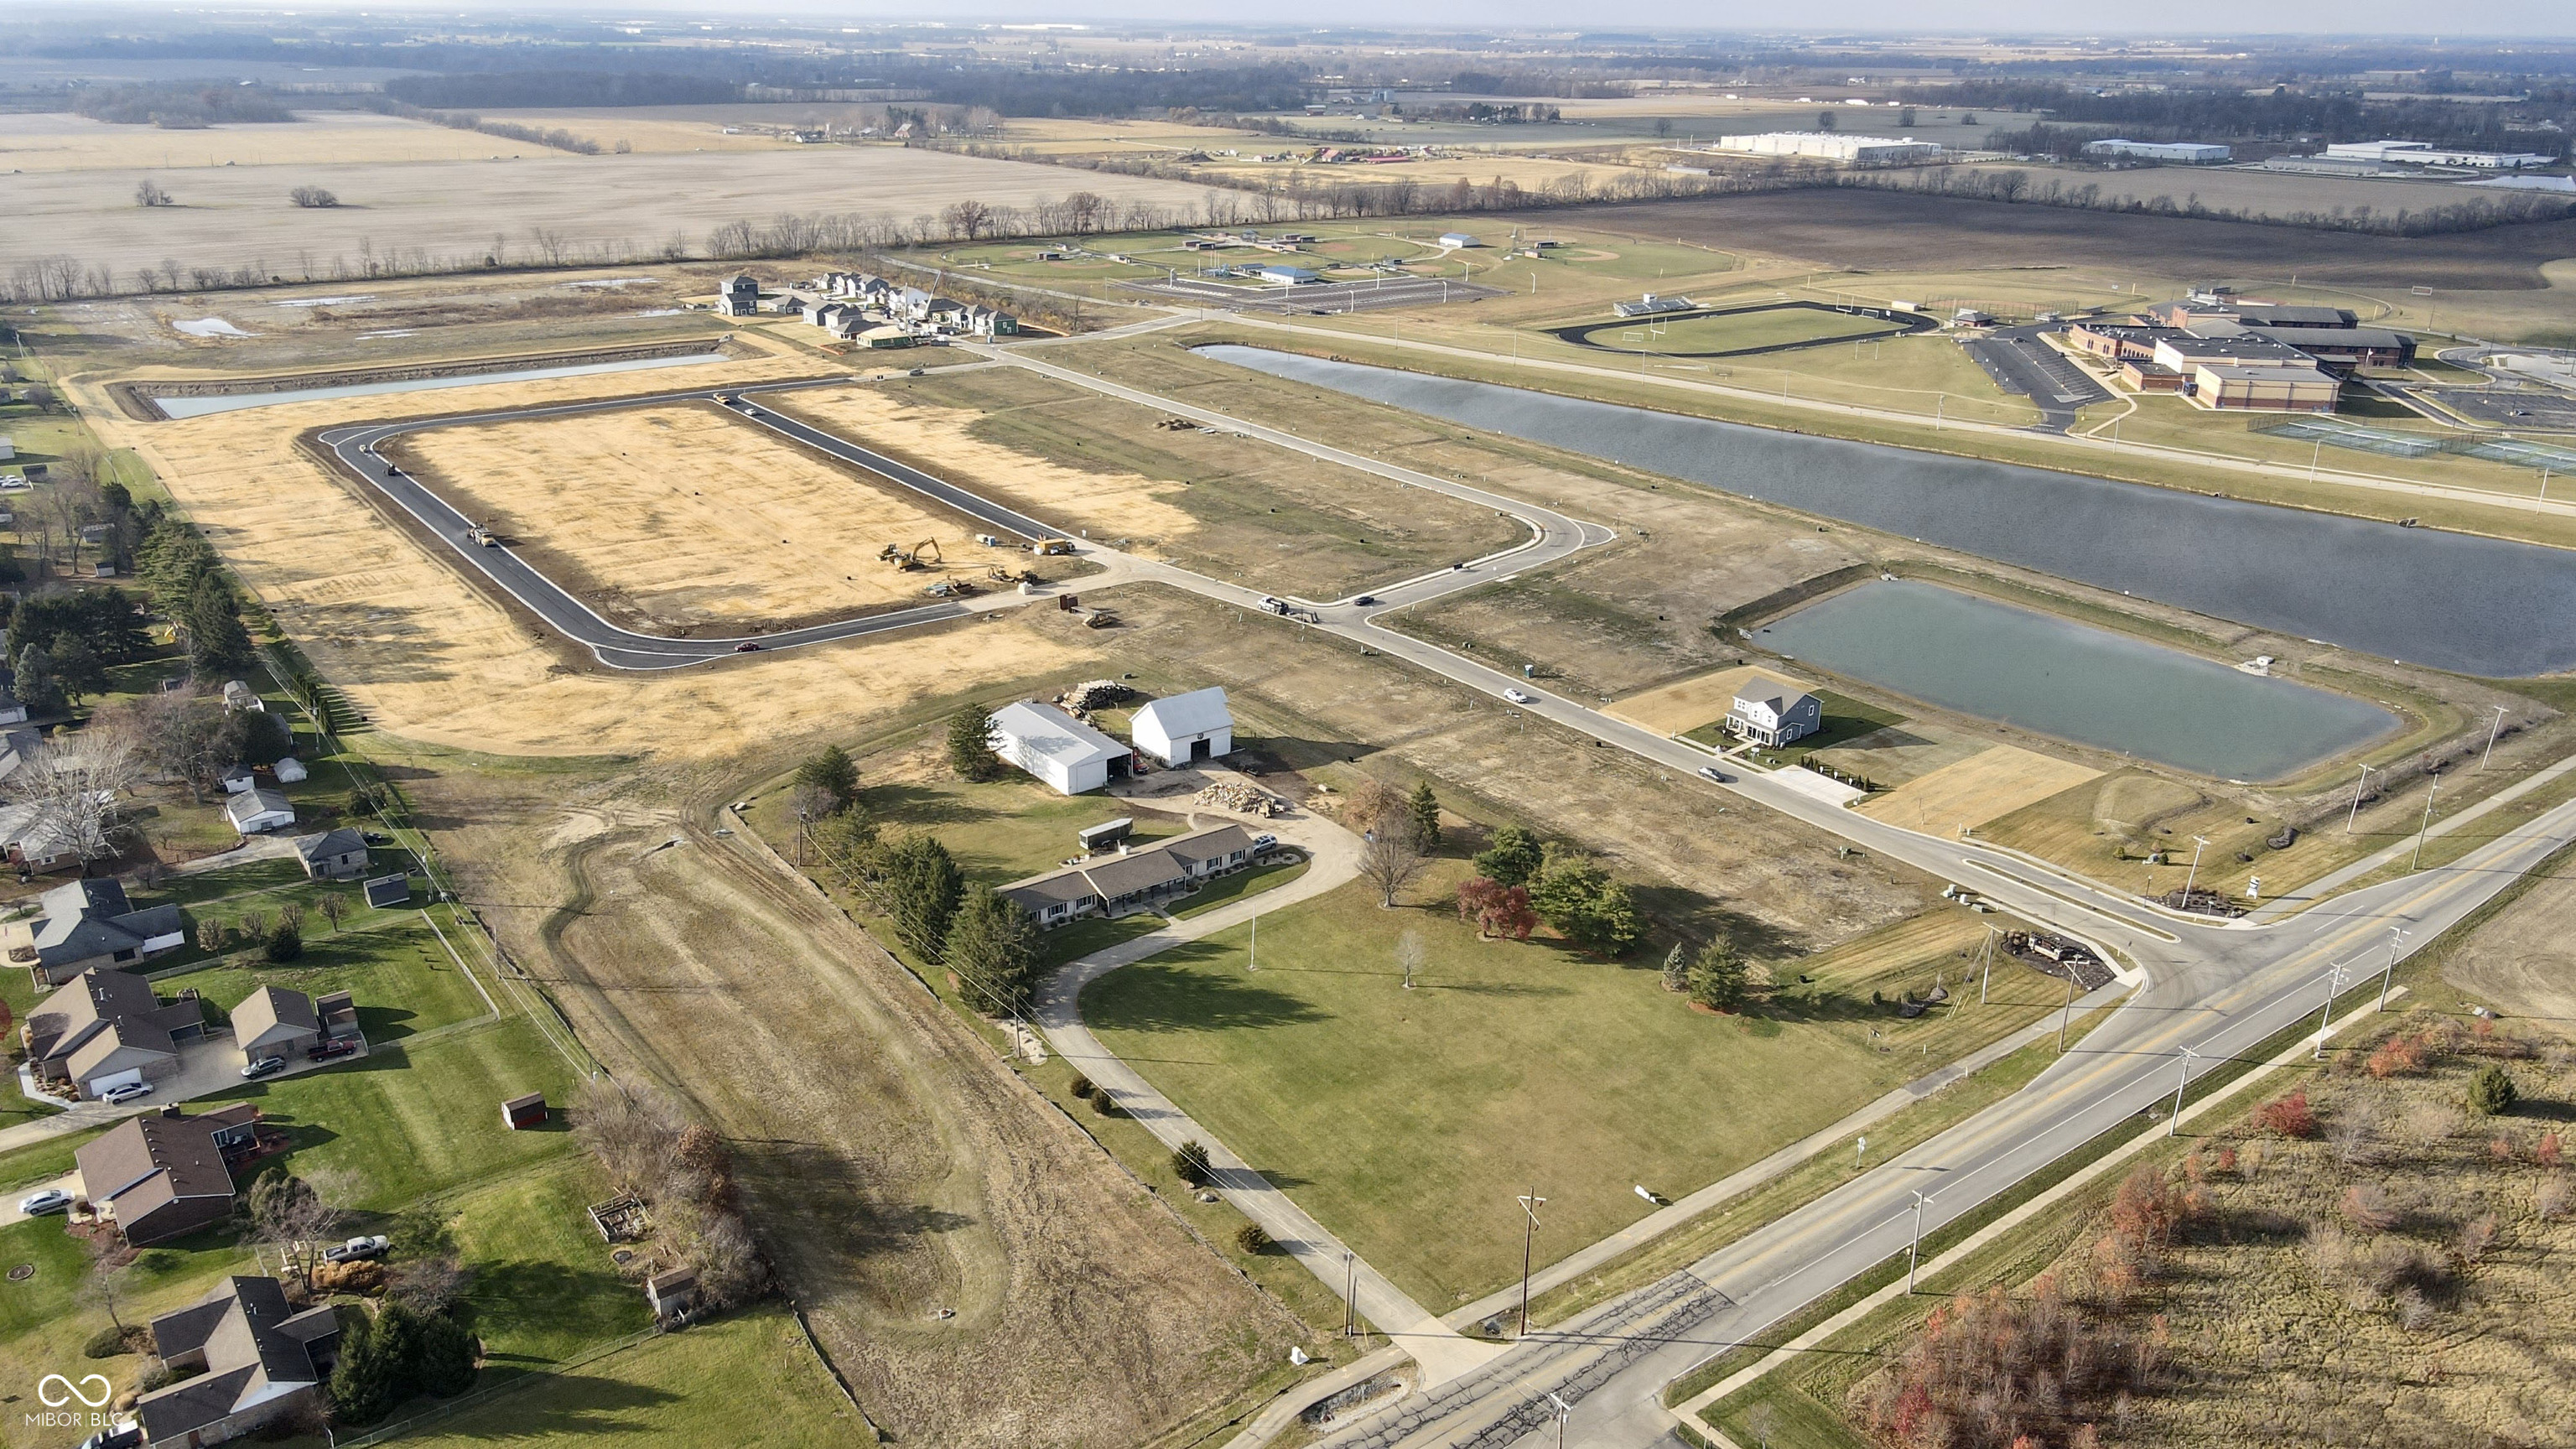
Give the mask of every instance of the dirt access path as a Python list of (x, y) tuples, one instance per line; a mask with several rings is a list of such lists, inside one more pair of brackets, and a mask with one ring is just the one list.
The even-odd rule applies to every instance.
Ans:
[(718, 837), (709, 823), (724, 782), (701, 771), (667, 785), (634, 779), (510, 800), (479, 798), (487, 775), (442, 802), (436, 782), (423, 782), (432, 813), (459, 823), (467, 892), (563, 1004), (588, 1043), (626, 1080), (652, 1080), (686, 1101), (734, 1143), (755, 1230), (871, 1418), (900, 1442), (947, 1446), (1144, 1445), (1280, 1367), (1301, 1330), (1033, 1092), (868, 937), (739, 837)]

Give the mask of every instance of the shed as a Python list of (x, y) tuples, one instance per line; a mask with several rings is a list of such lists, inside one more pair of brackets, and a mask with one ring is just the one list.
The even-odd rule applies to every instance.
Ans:
[(276, 779), (281, 783), (298, 783), (309, 779), (309, 768), (302, 762), (291, 755), (275, 762), (272, 768)]
[(361, 832), (351, 827), (340, 827), (328, 831), (296, 837), (293, 842), (299, 860), (309, 879), (348, 879), (362, 876), (369, 863), (368, 847)]
[(1087, 853), (1126, 839), (1132, 834), (1134, 822), (1132, 817), (1119, 817), (1077, 830), (1077, 842)]
[(532, 1093), (506, 1100), (500, 1105), (505, 1125), (511, 1130), (528, 1130), (545, 1124), (549, 1119), (548, 1108), (543, 1093)]
[(241, 794), (254, 788), (256, 784), (255, 776), (250, 767), (238, 763), (225, 768), (218, 776), (218, 781), (227, 794)]
[(399, 907), (408, 903), (412, 891), (408, 874), (397, 873), (368, 879), (364, 884), (363, 889), (367, 904), (372, 908), (385, 909)]
[(295, 817), (291, 803), (278, 791), (262, 788), (255, 788), (232, 796), (225, 804), (225, 813), (238, 832), (244, 836), (292, 827)]
[(14, 441), (10, 436), (0, 435), (0, 460), (15, 460), (15, 448)]
[(693, 1307), (697, 1298), (697, 1276), (694, 1270), (684, 1267), (657, 1274), (647, 1279), (644, 1288), (648, 1306), (658, 1321), (676, 1317)]
[(1175, 766), (1229, 754), (1233, 748), (1231, 715), (1223, 687), (1211, 687), (1153, 701), (1137, 709), (1131, 721), (1131, 736), (1137, 749), (1167, 765)]
[(1478, 247), (1483, 244), (1471, 234), (1460, 232), (1443, 233), (1439, 240), (1439, 245), (1446, 249), (1453, 249)]
[(313, 999), (313, 1008), (322, 1034), (329, 1039), (355, 1038), (362, 1034), (352, 991), (345, 989), (324, 994)]
[(993, 747), (1004, 760), (1069, 796), (1104, 787), (1111, 777), (1125, 775), (1130, 752), (1125, 746), (1051, 705), (1025, 700), (1007, 706), (993, 715)]

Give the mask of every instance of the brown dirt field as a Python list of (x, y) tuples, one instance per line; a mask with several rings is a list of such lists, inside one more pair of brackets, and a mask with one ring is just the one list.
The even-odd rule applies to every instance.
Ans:
[(2561, 1032), (2576, 1032), (2576, 871), (2562, 864), (2546, 875), (2534, 877), (2534, 883), (2512, 904), (2478, 927), (2444, 962), (2443, 979), (2512, 1017), (2537, 1018)]
[(1855, 807), (1873, 817), (1943, 835), (1978, 826), (2092, 780), (2101, 772), (2008, 745), (1997, 745), (1952, 765), (1936, 769), (1897, 789), (1874, 795)]
[(1525, 225), (1577, 220), (1652, 236), (1796, 257), (1859, 271), (2105, 265), (2165, 278), (2280, 275), (2295, 261), (2301, 281), (2403, 290), (2415, 284), (2475, 292), (2543, 288), (2540, 264), (2576, 255), (2576, 222), (2556, 222), (2423, 238), (2395, 238), (2311, 231), (2250, 223), (2126, 215), (1851, 189), (1830, 188), (1733, 197), (1614, 205), (1576, 217), (1563, 212), (1526, 214)]
[[(1096, 656), (1099, 638), (1029, 636), (1016, 613), (878, 640), (757, 656), (665, 674), (612, 673), (570, 665), (557, 643), (533, 637), (533, 626), (385, 521), (362, 496), (292, 444), (310, 426), (403, 415), (391, 405), (444, 412), (635, 393), (632, 378), (604, 376), (441, 390), (432, 405), (413, 397), (283, 405), (178, 422), (136, 424), (117, 417), (95, 380), (71, 387), (107, 443), (136, 448), (315, 663), (379, 729), (456, 749), (498, 754), (734, 757), (751, 741), (808, 731), (951, 689), (959, 678), (1006, 680), (1067, 667)], [(811, 374), (810, 360), (775, 358), (690, 368), (694, 380), (744, 382)]]
[(876, 560), (880, 546), (935, 539), (945, 557), (980, 555), (968, 522), (894, 487), (836, 467), (711, 405), (686, 404), (599, 415), (430, 431), (403, 437), (385, 448), (471, 517), (497, 530), (542, 570), (574, 590), (612, 622), (659, 632), (761, 624), (781, 628), (920, 602), (927, 573), (898, 571)]
[[(313, 118), (290, 123), (224, 124), (197, 130), (168, 130), (147, 125), (113, 124), (70, 113), (21, 114), (0, 118), (0, 169), (42, 172), (149, 170), (186, 206), (190, 174), (207, 168), (346, 163), (480, 160), (498, 152), (543, 152), (543, 148), (397, 117), (336, 111), (308, 113)], [(298, 182), (277, 182), (280, 192)]]
[(1678, 734), (1727, 717), (1737, 690), (1753, 675), (1762, 674), (1803, 689), (1814, 689), (1814, 684), (1795, 680), (1780, 671), (1759, 666), (1745, 665), (1701, 675), (1625, 697), (1603, 708), (1602, 713), (1666, 734)]
[(744, 839), (713, 834), (712, 812), (744, 784), (740, 772), (624, 772), (588, 779), (432, 769), (410, 784), (473, 900), (621, 1078), (652, 1081), (683, 1099), (733, 1143), (752, 1222), (795, 1299), (872, 1419), (900, 1443), (949, 1446), (1142, 1445), (1274, 1378), (1305, 1331), (991, 1054), (991, 1050), (855, 926)]

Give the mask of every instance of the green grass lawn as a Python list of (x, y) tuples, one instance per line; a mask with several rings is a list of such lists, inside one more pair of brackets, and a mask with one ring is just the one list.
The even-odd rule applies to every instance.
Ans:
[[(1817, 692), (1822, 711), (1819, 731), (1783, 748), (1760, 751), (1761, 760), (1792, 766), (1811, 753), (1843, 744), (1879, 729), (1906, 721), (1906, 716), (1826, 690)], [(1735, 744), (1720, 720), (1687, 732), (1686, 738), (1723, 749)]]
[(235, 956), (231, 963), (156, 979), (156, 988), (166, 995), (191, 987), (228, 1012), (263, 984), (317, 995), (344, 989), (354, 992), (362, 1029), (370, 1042), (380, 1044), (489, 1014), (485, 1001), (424, 920), (416, 915), (372, 929), (345, 931), (308, 941), (304, 954), (291, 964), (272, 965), (254, 951)]
[(0, 1154), (0, 1193), (57, 1178), (75, 1166), (75, 1153), (79, 1147), (99, 1135), (101, 1129), (92, 1129), (48, 1138)]
[(572, 1158), (457, 1195), (445, 1203), (462, 1260), (473, 1270), (473, 1281), (466, 1295), (475, 1331), (486, 1341), (486, 1362), (497, 1368), (521, 1368), (561, 1362), (586, 1347), (650, 1327), (640, 1289), (618, 1277), (607, 1245), (587, 1218), (584, 1207), (610, 1194), (587, 1158)]
[(1903, 331), (1903, 327), (1875, 318), (1800, 307), (1785, 307), (1682, 319), (1650, 327), (1646, 318), (1591, 333), (1590, 342), (1601, 347), (1676, 354), (1709, 354), (1892, 335)]
[(1038, 942), (1041, 966), (1051, 968), (1161, 928), (1166, 922), (1152, 912), (1137, 912), (1117, 919), (1092, 916), (1044, 933)]
[[(1648, 1212), (1636, 1184), (1677, 1197), (1824, 1126), (1889, 1089), (2047, 1012), (2061, 996), (2045, 978), (1998, 976), (1995, 1005), (1906, 1021), (1868, 1003), (1864, 982), (1924, 981), (1956, 954), (1948, 935), (1922, 930), (1920, 939), (1875, 934), (1811, 960), (1818, 988), (1794, 987), (1799, 962), (1781, 970), (1792, 987), (1767, 1014), (1727, 1018), (1701, 1014), (1661, 987), (1653, 962), (1604, 963), (1554, 945), (1482, 942), (1445, 907), (1381, 911), (1357, 884), (1264, 916), (1258, 974), (1245, 972), (1246, 931), (1239, 927), (1108, 974), (1083, 995), (1084, 1014), (1106, 1043), (1435, 1312), (1501, 1285), (1519, 1268), (1520, 1228), (1514, 1195), (1535, 1189), (1552, 1200), (1537, 1250), (1547, 1262)], [(1414, 991), (1402, 990), (1394, 948), (1408, 930), (1420, 934), (1427, 960)]]
[(216, 1099), (257, 1101), (270, 1124), (288, 1127), (296, 1143), (288, 1161), (295, 1172), (326, 1166), (353, 1171), (362, 1187), (350, 1207), (388, 1213), (432, 1192), (451, 1189), (573, 1150), (561, 1113), (542, 1130), (513, 1132), (502, 1126), (498, 1103), (527, 1091), (542, 1091), (560, 1108), (574, 1085), (571, 1069), (526, 1019), (513, 1016), (489, 1028), (466, 1030), (411, 1049), (399, 1042), (371, 1050), (367, 1058), (296, 1077), (250, 1085)]
[(1231, 904), (1238, 900), (1283, 886), (1303, 875), (1310, 866), (1303, 860), (1240, 871), (1224, 877), (1183, 899), (1171, 914), (1180, 919), (1189, 919)]
[[(1180, 820), (1138, 812), (1129, 802), (1096, 795), (1066, 797), (1013, 769), (994, 781), (975, 784), (943, 773), (940, 778), (868, 786), (862, 792), (862, 804), (881, 825), (893, 831), (921, 830), (937, 835), (970, 881), (997, 885), (1052, 869), (1079, 853), (1076, 830), (1125, 815), (1137, 820), (1133, 841), (1143, 843), (1186, 833)], [(772, 834), (792, 860), (794, 821), (789, 818), (785, 832)]]
[(498, 1441), (531, 1449), (611, 1440), (630, 1449), (697, 1449), (714, 1443), (746, 1449), (802, 1449), (875, 1442), (874, 1435), (842, 1396), (784, 1307), (771, 1305), (655, 1339), (494, 1399), (446, 1422), (403, 1437), (402, 1443), (424, 1449), (487, 1449)]

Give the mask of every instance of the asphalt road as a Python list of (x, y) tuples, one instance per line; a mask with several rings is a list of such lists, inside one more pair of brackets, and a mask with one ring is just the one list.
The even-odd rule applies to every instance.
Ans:
[(2110, 394), (2074, 364), (2039, 339), (2041, 334), (2054, 329), (2055, 324), (1997, 328), (1986, 337), (1965, 342), (1964, 349), (2004, 391), (2030, 398), (2043, 414), (2038, 430), (2063, 433), (2076, 421), (2077, 408), (2109, 399)]

